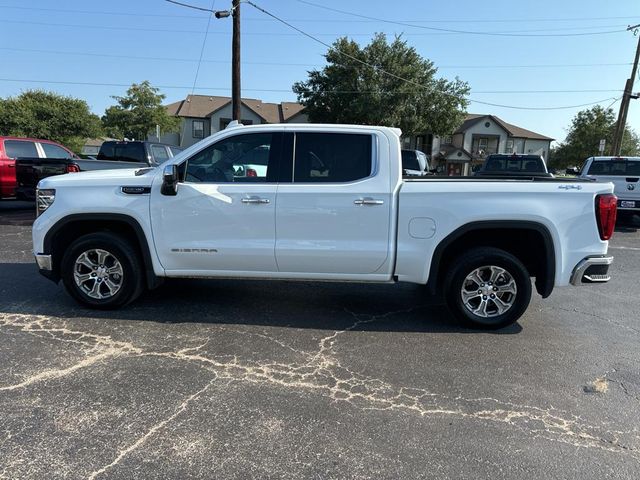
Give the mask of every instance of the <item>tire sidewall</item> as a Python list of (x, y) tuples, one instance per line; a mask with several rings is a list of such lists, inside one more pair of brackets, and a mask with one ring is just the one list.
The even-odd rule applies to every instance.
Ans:
[[(111, 309), (125, 305), (139, 288), (139, 263), (126, 242), (118, 236), (104, 233), (88, 234), (76, 240), (65, 253), (61, 265), (62, 278), (65, 288), (70, 295), (80, 303), (91, 308), (100, 309)], [(113, 296), (106, 299), (95, 299), (90, 297), (77, 286), (74, 277), (74, 268), (76, 259), (84, 252), (93, 249), (101, 249), (107, 251), (119, 261), (123, 270), (123, 280), (119, 291)]]
[[(531, 280), (526, 269), (517, 258), (506, 252), (495, 249), (491, 250), (484, 254), (479, 252), (465, 257), (455, 268), (446, 287), (447, 302), (459, 320), (469, 327), (485, 329), (495, 329), (502, 328), (516, 322), (528, 308), (532, 293)], [(490, 265), (505, 269), (513, 278), (516, 283), (517, 290), (515, 302), (509, 310), (501, 315), (486, 318), (475, 315), (465, 306), (460, 293), (463, 283), (468, 275), (477, 268)]]

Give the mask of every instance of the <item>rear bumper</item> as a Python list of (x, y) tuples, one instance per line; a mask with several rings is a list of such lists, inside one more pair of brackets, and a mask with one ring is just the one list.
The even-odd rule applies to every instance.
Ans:
[(577, 264), (573, 270), (570, 282), (572, 285), (577, 286), (589, 283), (604, 283), (610, 281), (610, 276), (608, 273), (609, 267), (613, 261), (613, 256), (596, 256), (586, 257)]
[(640, 200), (630, 199), (626, 199), (618, 197), (617, 209), (621, 211), (631, 211), (640, 212)]

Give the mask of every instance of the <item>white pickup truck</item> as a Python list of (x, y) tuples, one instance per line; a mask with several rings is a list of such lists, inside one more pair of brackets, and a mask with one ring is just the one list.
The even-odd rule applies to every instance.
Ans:
[(614, 184), (614, 192), (618, 198), (618, 209), (620, 214), (624, 213), (627, 214), (640, 213), (640, 157), (603, 157), (591, 157), (587, 159), (581, 169), (580, 174), (582, 178), (592, 179), (602, 182), (610, 182)]
[[(93, 308), (117, 308), (134, 300), (146, 288), (155, 288), (164, 277), (225, 277), (370, 282), (409, 282), (425, 285), (425, 294), (443, 295), (453, 314), (469, 326), (495, 329), (514, 323), (527, 309), (532, 293), (532, 276), (538, 293), (547, 298), (555, 286), (608, 281), (612, 258), (606, 254), (615, 223), (616, 203), (612, 185), (585, 180), (452, 178), (425, 177), (412, 180), (402, 178), (400, 131), (392, 128), (339, 125), (287, 125), (232, 126), (200, 142), (155, 168), (77, 173), (42, 179), (37, 190), (38, 217), (33, 226), (33, 249), (40, 272), (57, 283), (61, 278), (68, 292), (80, 303)], [(249, 151), (269, 150), (267, 168), (251, 176), (237, 174)]]

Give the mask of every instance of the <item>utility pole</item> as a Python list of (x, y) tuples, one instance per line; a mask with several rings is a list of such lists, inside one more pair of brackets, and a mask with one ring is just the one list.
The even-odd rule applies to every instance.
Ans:
[[(627, 79), (620, 107), (619, 113), (612, 145), (612, 155), (619, 156), (621, 152), (623, 138), (625, 131), (627, 115), (629, 107), (630, 99), (639, 97), (633, 95), (633, 89), (640, 56), (640, 35), (639, 38), (632, 70), (631, 77)], [(634, 35), (638, 35), (638, 28), (640, 28), (640, 24), (628, 27), (626, 31), (634, 31)]]
[(232, 49), (232, 119), (241, 122), (241, 56), (240, 33), (240, 0), (233, 0), (232, 14), (233, 16)]

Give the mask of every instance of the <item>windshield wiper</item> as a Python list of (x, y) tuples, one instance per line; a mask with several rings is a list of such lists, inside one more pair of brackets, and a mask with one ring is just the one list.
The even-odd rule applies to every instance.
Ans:
[(145, 174), (149, 172), (150, 171), (154, 170), (155, 167), (144, 167), (146, 168), (142, 168), (135, 171), (135, 176), (140, 176)]

